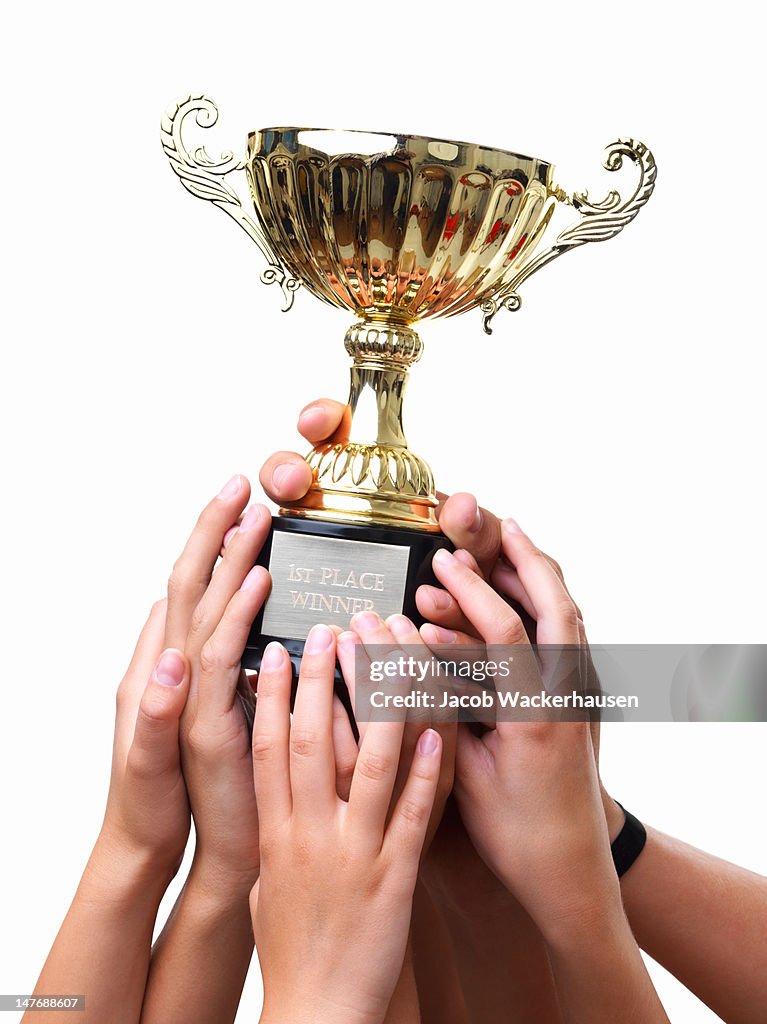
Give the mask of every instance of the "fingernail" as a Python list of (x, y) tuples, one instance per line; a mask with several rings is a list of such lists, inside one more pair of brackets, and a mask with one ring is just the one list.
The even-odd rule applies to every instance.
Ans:
[(263, 573), (263, 567), (256, 565), (249, 571), (242, 584), (240, 589), (244, 591), (251, 589), (257, 584)]
[(470, 533), (475, 533), (479, 531), (482, 522), (482, 518), (480, 510), (476, 501), (472, 496), (474, 511), (466, 518), (468, 519), (467, 528)]
[(357, 643), (357, 634), (351, 631), (344, 631), (337, 637), (337, 644), (340, 646), (351, 646)]
[(452, 565), (455, 561), (453, 554), (445, 548), (439, 548), (433, 557), (433, 564), (436, 564), (446, 566)]
[(293, 466), (289, 464), (281, 464), (274, 469), (272, 475), (272, 481), (274, 486), (277, 490), (281, 490), (287, 478), (291, 473), (293, 469)]
[(284, 662), (286, 654), (285, 648), (279, 642), (273, 641), (267, 645), (262, 656), (261, 665), (261, 670), (271, 671), (281, 667)]
[(382, 624), (381, 618), (374, 612), (366, 611), (368, 612), (359, 613), (352, 617), (351, 624), (355, 629), (359, 628), (363, 630), (372, 630)]
[(263, 506), (257, 504), (250, 507), (246, 512), (239, 527), (240, 532), (246, 532), (253, 529), (260, 521), (264, 511)]
[(427, 641), (439, 644), (449, 644), (454, 643), (457, 639), (457, 633), (431, 623), (424, 625), (423, 630), (428, 632), (428, 636)]
[(174, 687), (178, 686), (182, 683), (185, 672), (185, 661), (179, 652), (173, 649), (167, 649), (161, 656), (155, 668), (154, 675), (155, 680), (163, 686)]
[(324, 414), (322, 408), (319, 406), (314, 406), (310, 405), (299, 413), (299, 424), (303, 424), (305, 426), (311, 422), (318, 422), (322, 419), (324, 419)]
[(236, 525), (229, 528), (224, 536), (223, 541), (223, 547), (226, 548), (231, 541), (233, 537), (237, 532), (240, 526)]
[(224, 499), (228, 499), (233, 497), (240, 491), (242, 484), (242, 479), (239, 474), (235, 474), (224, 486), (219, 493), (217, 498)]
[(439, 744), (439, 737), (437, 732), (432, 729), (427, 729), (421, 735), (418, 741), (418, 752), (423, 756), (427, 756), (436, 752)]
[(415, 627), (411, 620), (405, 616), (400, 614), (396, 614), (391, 616), (386, 620), (386, 624), (397, 639), (404, 639), (416, 632)]
[(334, 640), (334, 634), (326, 625), (316, 625), (311, 630), (305, 642), (304, 652), (310, 654), (316, 654), (324, 652), (330, 647)]
[(520, 527), (515, 520), (511, 518), (508, 518), (503, 521), (503, 530), (509, 533), (514, 533), (518, 534), (523, 532)]

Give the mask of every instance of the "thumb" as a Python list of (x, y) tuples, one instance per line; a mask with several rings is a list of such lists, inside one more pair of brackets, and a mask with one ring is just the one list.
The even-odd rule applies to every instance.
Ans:
[(499, 520), (491, 513), (479, 506), (474, 496), (466, 493), (456, 493), (445, 500), (439, 514), (439, 526), (456, 548), (468, 551), (475, 559), (483, 573), (487, 576), (497, 561), (501, 548), (501, 532)]
[(182, 652), (170, 647), (162, 653), (151, 674), (140, 701), (129, 760), (133, 768), (141, 773), (156, 775), (177, 767), (179, 763), (179, 721), (187, 699), (189, 689), (190, 669), (188, 661)]

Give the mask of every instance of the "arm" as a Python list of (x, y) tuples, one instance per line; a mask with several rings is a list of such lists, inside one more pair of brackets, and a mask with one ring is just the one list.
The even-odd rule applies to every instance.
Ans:
[[(648, 827), (647, 843), (639, 858), (621, 880), (623, 901), (631, 927), (641, 947), (675, 976), (729, 1024), (759, 1024), (767, 1004), (767, 878), (717, 858)], [(623, 812), (611, 800), (605, 805), (613, 837), (622, 826)]]
[(404, 962), (419, 860), (438, 783), (441, 743), (438, 733), (427, 729), (419, 739), (403, 792), (389, 817), (404, 729), (402, 723), (371, 723), (362, 741), (347, 801), (338, 796), (333, 738), (333, 683), (337, 639), (329, 628), (319, 625), (310, 632), (304, 648), (293, 717), (290, 713), (291, 670), (287, 653), (279, 643), (269, 644), (262, 659), (253, 743), (253, 763), (260, 820), (261, 876), (251, 895), (253, 924), (264, 983), (263, 1024), (381, 1024), (386, 1016)]
[[(218, 1024), (234, 1020), (252, 956), (253, 942), (248, 895), (258, 876), (258, 824), (248, 730), (237, 692), (241, 681), (240, 663), (250, 626), (269, 589), (269, 573), (254, 564), (271, 522), (264, 506), (250, 506), (236, 530), (232, 530), (250, 497), (250, 485), (243, 476), (235, 476), (202, 512), (169, 581), (166, 641), (183, 648), (190, 662), (193, 686), (181, 725), (183, 769), (195, 823), (197, 848), (187, 882), (153, 950), (141, 1024), (171, 1024), (193, 1020), (198, 1024)], [(222, 558), (213, 574), (227, 532), (230, 536)]]
[[(104, 822), (76, 894), (37, 982), (36, 995), (71, 993), (85, 996), (85, 1012), (77, 1019), (94, 1024), (108, 1020), (117, 1024), (134, 1024), (139, 1018), (148, 968), (152, 931), (159, 903), (181, 860), (189, 828), (189, 810), (179, 762), (178, 725), (189, 687), (188, 664), (178, 651), (166, 651), (160, 656), (166, 606), (156, 605), (141, 635), (130, 666), (118, 690), (112, 775)], [(60, 1012), (36, 1010), (23, 1018), (36, 1024), (59, 1024)]]
[(247, 891), (242, 892), (242, 886), (215, 876), (206, 877), (204, 865), (193, 864), (183, 890), (162, 933), (153, 947), (148, 987), (141, 1020), (194, 1020), (199, 1023), (234, 1021), (252, 956), (253, 942)]
[[(619, 885), (612, 863), (589, 724), (585, 721), (500, 721), (480, 737), (465, 728), (460, 730), (456, 763), (456, 795), (467, 832), (482, 858), (532, 917), (546, 943), (564, 1022), (571, 1024), (609, 1021), (613, 1024), (667, 1024), (667, 1019), (648, 976), (623, 912)], [(514, 522), (506, 521), (502, 550), (535, 606), (538, 642), (571, 648), (579, 645), (578, 614), (557, 573)], [(522, 622), (510, 606), (458, 557), (440, 551), (434, 558), (435, 573), (462, 608), (473, 629), (488, 645), (514, 646), (521, 655), (529, 641)], [(529, 679), (534, 690), (551, 689), (551, 678)], [(533, 667), (533, 659), (523, 656), (521, 662)], [(556, 659), (548, 665), (557, 671)]]
[[(35, 986), (37, 995), (65, 993), (82, 994), (85, 998), (85, 1013), (77, 1019), (95, 1022), (107, 1020), (127, 1023), (138, 1021), (146, 980), (153, 928), (159, 903), (170, 879), (157, 876), (149, 860), (125, 850), (108, 848), (108, 840), (99, 839), (91, 855), (74, 898)], [(56, 1024), (62, 1013), (37, 1010), (25, 1015), (24, 1021)]]

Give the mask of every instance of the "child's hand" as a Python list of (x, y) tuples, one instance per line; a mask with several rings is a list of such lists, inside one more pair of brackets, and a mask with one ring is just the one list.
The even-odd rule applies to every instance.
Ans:
[(98, 846), (108, 851), (123, 852), (140, 857), (154, 873), (163, 874), (165, 885), (178, 868), (189, 832), (189, 805), (180, 766), (179, 745), (179, 721), (187, 699), (189, 684), (188, 662), (178, 650), (163, 648), (166, 601), (155, 605), (138, 641), (131, 663), (118, 689), (115, 734), (109, 796)]
[[(586, 720), (573, 722), (501, 722), (480, 738), (464, 727), (460, 728), (456, 764), (456, 793), (462, 817), (472, 841), (490, 868), (523, 904), (544, 933), (563, 918), (620, 907), (619, 885), (612, 863), (589, 724)], [(546, 558), (511, 520), (506, 522), (503, 537), (503, 553), (533, 605), (539, 644), (577, 647), (580, 641), (578, 612), (563, 583)], [(435, 574), (459, 604), (474, 632), (490, 645), (529, 645), (523, 623), (509, 605), (458, 557), (440, 551), (434, 561)], [(540, 690), (552, 680), (539, 679)], [(541, 660), (545, 670), (547, 656), (544, 648)], [(531, 666), (534, 660), (528, 656), (521, 661)]]
[[(272, 585), (267, 570), (254, 564), (271, 525), (271, 517), (264, 505), (253, 504), (239, 520), (250, 498), (250, 483), (240, 475), (234, 477), (203, 511), (170, 577), (166, 641), (183, 649), (191, 665), (191, 688), (181, 730), (183, 768), (195, 823), (196, 839), (194, 874), (198, 880), (204, 877), (206, 887), (229, 896), (238, 891), (244, 900), (258, 876), (258, 827), (248, 726), (238, 696), (238, 685), (248, 685), (242, 677), (240, 662), (251, 625)], [(220, 562), (216, 565), (226, 534), (229, 538)]]
[[(349, 630), (340, 634), (337, 641), (339, 662), (350, 696), (353, 708), (357, 713), (356, 675), (361, 671), (368, 673), (372, 659), (381, 657), (383, 651), (393, 652), (405, 647), (408, 654), (419, 660), (431, 661), (432, 655), (414, 623), (403, 614), (390, 615), (385, 622), (375, 612), (363, 612), (352, 618)], [(419, 737), (427, 726), (433, 726), (443, 739), (439, 781), (424, 846), (424, 854), (428, 851), (442, 817), (448, 797), (453, 789), (457, 722), (443, 716), (431, 715), (428, 709), (410, 709), (407, 713), (404, 730), (400, 760), (393, 796), (394, 801), (398, 798), (407, 780), (412, 759)], [(357, 723), (362, 740), (369, 725), (360, 714)]]
[(331, 1021), (335, 1024), (374, 1024), (383, 1020), (403, 963), (420, 856), (439, 779), (441, 739), (432, 729), (421, 734), (401, 796), (389, 817), (405, 723), (379, 722), (368, 725), (354, 770), (348, 802), (338, 797), (333, 737), (333, 680), (336, 651), (336, 635), (325, 626), (315, 626), (306, 641), (292, 723), (290, 713), (291, 668), (285, 650), (276, 642), (268, 646), (261, 666), (253, 741), (253, 760), (261, 834), (261, 876), (251, 895), (253, 925), (264, 981), (263, 1023)]

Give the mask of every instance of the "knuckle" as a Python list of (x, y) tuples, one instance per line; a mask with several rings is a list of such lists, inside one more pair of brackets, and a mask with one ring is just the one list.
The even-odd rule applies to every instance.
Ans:
[(400, 814), (405, 823), (410, 826), (417, 827), (424, 825), (428, 818), (428, 807), (424, 804), (412, 798), (403, 799), (400, 809)]
[(130, 777), (140, 780), (146, 779), (154, 774), (151, 763), (143, 750), (134, 743), (129, 749), (126, 760), (126, 772)]
[(206, 602), (202, 601), (195, 606), (190, 619), (189, 632), (190, 636), (195, 637), (204, 636), (208, 631), (209, 617), (205, 603)]
[(564, 576), (563, 571), (559, 563), (552, 557), (544, 553), (542, 553), (544, 557), (561, 581), (564, 582)]
[(198, 757), (205, 755), (208, 751), (209, 745), (207, 732), (197, 717), (186, 733), (185, 740), (185, 745), (193, 756)]
[(214, 640), (211, 638), (205, 642), (200, 650), (199, 657), (199, 667), (201, 672), (206, 675), (213, 674), (221, 668), (221, 659), (218, 647)]
[(495, 631), (508, 643), (517, 643), (526, 641), (527, 638), (524, 626), (520, 617), (513, 612), (507, 605), (504, 609), (499, 609), (495, 624)]
[(181, 597), (188, 591), (191, 582), (184, 557), (180, 556), (173, 565), (167, 584), (168, 600), (172, 601)]
[(369, 752), (361, 755), (357, 762), (357, 770), (363, 777), (373, 781), (380, 781), (389, 777), (394, 769), (394, 764), (390, 759), (385, 756)]
[(292, 730), (290, 740), (290, 748), (291, 754), (297, 757), (302, 758), (310, 757), (314, 755), (317, 749), (319, 741), (317, 733), (307, 730)]
[(271, 734), (259, 733), (254, 733), (252, 740), (252, 755), (254, 763), (263, 763), (269, 761), (275, 749), (275, 742), (274, 738)]
[(578, 624), (578, 611), (574, 603), (568, 597), (563, 595), (556, 605), (555, 610), (556, 614), (567, 627), (577, 628)]

